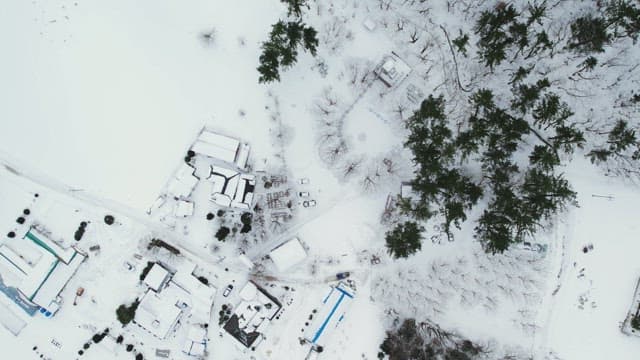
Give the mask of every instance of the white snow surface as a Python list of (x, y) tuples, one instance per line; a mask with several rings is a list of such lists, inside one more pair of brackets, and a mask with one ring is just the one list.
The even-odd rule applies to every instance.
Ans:
[[(622, 334), (619, 328), (627, 313), (640, 272), (637, 211), (640, 195), (637, 186), (604, 175), (577, 154), (574, 162), (563, 171), (578, 193), (579, 207), (563, 212), (537, 240), (550, 246), (545, 258), (519, 249), (495, 256), (484, 254), (471, 236), (473, 223), (466, 223), (453, 242), (431, 243), (429, 230), (421, 252), (408, 260), (393, 261), (384, 254), (384, 226), (379, 221), (388, 194), (396, 194), (409, 175), (407, 154), (400, 149), (404, 134), (395, 105), (416, 108), (407, 101), (402, 86), (422, 80), (414, 73), (393, 94), (378, 82), (369, 87), (349, 81), (406, 42), (403, 32), (391, 31), (400, 15), (378, 12), (378, 1), (340, 1), (314, 2), (308, 20), (321, 30), (320, 58), (328, 64), (328, 76), (319, 75), (317, 61), (302, 52), (297, 65), (282, 74), (282, 82), (268, 86), (257, 84), (259, 47), (272, 23), (286, 14), (279, 0), (192, 1), (188, 2), (97, 0), (10, 1), (0, 16), (0, 38), (4, 48), (0, 60), (0, 154), (48, 186), (28, 184), (0, 168), (0, 231), (15, 227), (16, 212), (31, 204), (33, 193), (51, 191), (41, 211), (56, 236), (70, 238), (78, 220), (91, 218), (88, 239), (103, 246), (100, 255), (92, 255), (63, 292), (65, 302), (55, 318), (33, 317), (17, 338), (0, 326), (0, 346), (15, 359), (37, 358), (32, 348), (53, 359), (72, 359), (91, 335), (105, 327), (119, 328), (113, 310), (145, 293), (136, 276), (155, 253), (146, 253), (144, 242), (165, 228), (142, 216), (180, 166), (187, 151), (204, 125), (252, 145), (250, 163), (266, 158), (269, 165), (284, 163), (290, 177), (311, 179), (296, 190), (309, 191), (318, 204), (316, 208), (298, 208), (292, 225), (282, 234), (247, 251), (253, 262), (285, 240), (297, 235), (309, 249), (307, 258), (269, 287), (284, 304), (283, 314), (268, 327), (267, 338), (255, 353), (238, 347), (237, 342), (216, 326), (220, 305), (237, 303), (239, 290), (249, 274), (235, 270), (231, 258), (239, 254), (231, 241), (219, 244), (219, 254), (208, 250), (213, 229), (201, 221), (210, 208), (209, 201), (195, 202), (194, 219), (183, 220), (171, 236), (213, 268), (206, 275), (218, 290), (233, 283), (236, 287), (228, 298), (216, 292), (207, 348), (210, 359), (287, 359), (307, 355), (298, 338), (311, 311), (316, 307), (328, 282), (337, 272), (350, 271), (358, 287), (353, 303), (321, 359), (375, 359), (386, 329), (395, 315), (428, 319), (492, 350), (489, 357), (504, 354), (543, 360), (637, 359), (640, 339)], [(179, 343), (187, 337), (183, 332), (165, 343), (154, 339), (132, 324), (122, 333), (151, 359), (154, 349)], [(346, 130), (337, 141), (319, 123), (318, 106), (327, 94), (335, 94), (332, 119)], [(127, 359), (133, 356), (108, 341), (87, 351), (86, 359)], [(335, 164), (328, 164), (323, 146), (343, 139), (348, 154)], [(391, 159), (396, 167), (365, 190), (361, 178), (385, 168), (383, 161)], [(58, 202), (73, 210), (65, 221), (44, 211)], [(100, 223), (109, 206), (117, 206), (118, 227), (107, 227)], [(423, 89), (426, 94), (445, 81), (434, 69)], [(454, 30), (470, 20), (450, 15), (445, 20)], [(79, 285), (88, 290), (75, 307), (70, 304)], [(206, 44), (199, 36), (215, 28), (215, 42)], [(343, 175), (348, 162), (357, 164), (356, 176)], [(377, 25), (372, 32), (362, 26), (365, 18)], [(122, 269), (125, 260), (136, 267), (134, 274)], [(369, 256), (376, 254), (383, 260), (371, 266)], [(434, 62), (444, 53), (431, 46)], [(146, 254), (143, 261), (132, 256), (139, 252)], [(0, 313), (7, 299), (0, 295)], [(346, 118), (336, 120), (351, 105)], [(407, 62), (413, 66), (416, 59), (407, 55)]]

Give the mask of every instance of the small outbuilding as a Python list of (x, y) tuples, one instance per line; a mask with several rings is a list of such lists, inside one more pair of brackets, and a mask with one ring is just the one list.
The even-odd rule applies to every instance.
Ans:
[(151, 289), (156, 292), (159, 292), (162, 288), (167, 282), (171, 276), (170, 272), (163, 267), (157, 263), (154, 263), (152, 267), (144, 279), (144, 283)]
[(381, 63), (379, 65), (374, 71), (378, 78), (382, 81), (389, 87), (394, 87), (401, 83), (409, 74), (411, 70), (410, 66), (395, 53), (392, 52), (391, 55), (385, 56)]

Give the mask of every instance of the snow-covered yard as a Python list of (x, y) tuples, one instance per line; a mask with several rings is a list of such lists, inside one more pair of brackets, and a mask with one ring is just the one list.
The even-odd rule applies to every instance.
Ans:
[[(637, 185), (616, 177), (607, 177), (580, 154), (563, 171), (577, 193), (578, 205), (551, 220), (551, 227), (537, 235), (536, 242), (547, 247), (541, 254), (518, 246), (503, 254), (487, 255), (473, 238), (473, 223), (467, 221), (451, 243), (428, 226), (421, 252), (406, 260), (391, 260), (384, 248), (387, 225), (380, 223), (387, 197), (397, 195), (402, 181), (412, 180), (410, 153), (402, 147), (406, 134), (403, 122), (418, 105), (410, 98), (416, 93), (447, 94), (456, 110), (467, 106), (454, 84), (459, 65), (463, 83), (477, 84), (480, 80), (464, 76), (479, 73), (474, 59), (459, 59), (454, 68), (441, 24), (447, 25), (450, 33), (470, 27), (471, 20), (442, 4), (430, 4), (428, 24), (416, 23), (415, 2), (338, 0), (312, 2), (306, 19), (319, 30), (320, 41), (317, 58), (301, 53), (297, 64), (283, 73), (280, 84), (257, 84), (260, 46), (272, 24), (287, 13), (279, 0), (192, 1), (188, 4), (152, 1), (41, 0), (29, 2), (11, 1), (0, 15), (0, 40), (4, 46), (0, 64), (0, 110), (0, 166), (0, 182), (0, 232), (15, 227), (15, 215), (42, 193), (41, 217), (53, 231), (70, 238), (78, 221), (90, 220), (87, 236), (79, 244), (90, 256), (60, 295), (66, 300), (58, 314), (52, 318), (19, 316), (28, 322), (17, 338), (0, 326), (0, 344), (14, 359), (73, 359), (95, 333), (111, 328), (108, 339), (83, 350), (87, 359), (132, 358), (124, 345), (131, 344), (145, 358), (154, 358), (157, 349), (179, 349), (188, 334), (184, 325), (166, 341), (154, 337), (132, 323), (123, 329), (116, 319), (115, 308), (145, 294), (138, 276), (148, 261), (162, 261), (180, 268), (187, 259), (216, 290), (207, 333), (210, 359), (304, 359), (310, 349), (301, 343), (306, 324), (338, 272), (348, 271), (357, 291), (341, 325), (335, 330), (319, 359), (377, 359), (379, 347), (395, 318), (411, 317), (429, 321), (484, 346), (490, 359), (508, 355), (538, 359), (636, 359), (640, 340), (619, 330), (630, 308), (640, 272), (637, 209), (640, 198)], [(187, 198), (194, 204), (193, 214), (176, 217), (174, 211), (145, 213), (166, 189), (203, 126), (251, 145), (247, 174), (256, 175), (255, 203), (264, 208), (240, 210), (211, 204), (211, 185), (202, 179)], [(264, 341), (256, 351), (243, 347), (217, 324), (221, 306), (240, 304), (239, 289), (252, 278), (283, 303), (283, 311), (267, 325)], [(264, 255), (294, 236), (299, 238), (308, 256), (283, 273)], [(372, 74), (373, 68), (394, 52), (412, 68), (404, 80), (390, 88)], [(268, 205), (269, 195), (285, 192), (291, 218), (275, 227)], [(180, 257), (147, 245), (156, 237), (180, 246)], [(577, 98), (578, 115), (587, 118), (605, 109), (589, 110), (590, 102)], [(252, 213), (252, 233), (240, 233), (244, 213)], [(222, 226), (235, 229), (224, 242), (215, 238)], [(108, 226), (102, 221), (107, 213), (116, 215), (116, 225)], [(86, 290), (75, 306), (71, 303), (79, 286)], [(272, 176), (288, 179), (274, 187)], [(228, 297), (222, 293), (229, 284), (234, 286)], [(0, 307), (11, 306), (1, 295)], [(113, 340), (123, 334), (123, 346)], [(101, 245), (98, 252), (88, 249), (91, 245)], [(312, 199), (316, 206), (302, 205)]]

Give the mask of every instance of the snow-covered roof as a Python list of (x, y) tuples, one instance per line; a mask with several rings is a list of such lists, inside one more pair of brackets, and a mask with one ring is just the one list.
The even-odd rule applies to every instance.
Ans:
[(186, 354), (186, 355), (193, 356), (202, 356), (205, 354), (206, 348), (206, 342), (201, 343), (188, 340), (184, 344), (182, 352)]
[(158, 292), (165, 283), (170, 274), (169, 271), (157, 263), (154, 263), (152, 267), (144, 279), (144, 283), (150, 288), (155, 291)]
[(204, 355), (206, 349), (207, 337), (207, 330), (199, 325), (192, 325), (189, 330), (186, 341), (184, 343), (182, 351), (186, 354), (192, 356), (200, 356)]
[(214, 159), (231, 164), (241, 169), (245, 168), (247, 164), (250, 151), (250, 145), (246, 143), (242, 143), (238, 140), (230, 137), (213, 132), (204, 128), (190, 149), (194, 152), (205, 156)]
[(237, 157), (236, 162), (235, 162), (238, 167), (242, 169), (246, 168), (250, 151), (250, 147), (247, 143), (242, 143), (240, 146)]
[(227, 168), (222, 166), (213, 165), (211, 168), (211, 175), (207, 178), (212, 184), (212, 190), (211, 201), (221, 206), (234, 207), (247, 209), (251, 208), (253, 200), (253, 192), (255, 188), (255, 176), (251, 174), (243, 174), (234, 169)]
[(142, 327), (160, 339), (165, 339), (173, 328), (181, 315), (182, 310), (177, 304), (174, 296), (170, 296), (169, 292), (164, 292), (159, 294), (152, 291), (148, 290), (141, 300), (135, 315), (135, 323)]
[(55, 268), (48, 276), (48, 277), (37, 292), (32, 301), (44, 308), (49, 310), (55, 300), (62, 290), (72, 277), (86, 258), (82, 255), (77, 253), (68, 265), (60, 263)]
[(30, 239), (37, 244), (58, 258), (64, 263), (69, 264), (71, 260), (75, 255), (76, 253), (75, 249), (68, 247), (62, 247), (60, 242), (55, 242), (47, 235), (43, 232), (36, 228), (32, 228), (26, 233), (25, 237)]
[(189, 272), (177, 271), (172, 278), (172, 282), (174, 283), (191, 295), (194, 316), (200, 318), (204, 321), (208, 321), (211, 309), (216, 291), (215, 287), (203, 284), (194, 276)]
[(224, 329), (233, 336), (246, 347), (251, 347), (262, 335), (270, 320), (274, 318), (282, 306), (276, 299), (254, 283), (250, 281), (240, 290), (239, 296), (242, 300), (235, 308), (234, 313), (228, 322), (224, 325)]
[(280, 245), (271, 251), (270, 256), (276, 267), (280, 271), (285, 271), (289, 269), (304, 260), (307, 256), (306, 252), (298, 238), (294, 238)]
[(192, 151), (209, 157), (218, 159), (229, 163), (233, 163), (235, 162), (240, 143), (238, 140), (222, 135), (214, 133), (205, 129), (204, 129), (192, 147)]
[(176, 173), (174, 177), (170, 181), (168, 187), (168, 192), (176, 197), (188, 197), (192, 192), (199, 181), (200, 180), (193, 175), (194, 168), (190, 166), (185, 163), (183, 163), (180, 168)]
[(366, 18), (363, 22), (363, 26), (369, 31), (374, 31), (376, 27), (376, 23), (370, 18)]
[(0, 274), (2, 278), (3, 288), (11, 287), (19, 290), (23, 297), (30, 301), (32, 306), (26, 306), (15, 296), (4, 291), (11, 299), (27, 312), (32, 313), (34, 303), (46, 309), (50, 307), (61, 291), (75, 273), (85, 258), (73, 249), (65, 249), (60, 247), (43, 234), (32, 228), (27, 233), (24, 238), (15, 238), (6, 240), (0, 247)]
[(397, 85), (405, 79), (411, 71), (409, 65), (396, 54), (392, 52), (392, 54), (385, 57), (375, 72), (378, 76), (387, 86), (392, 87)]

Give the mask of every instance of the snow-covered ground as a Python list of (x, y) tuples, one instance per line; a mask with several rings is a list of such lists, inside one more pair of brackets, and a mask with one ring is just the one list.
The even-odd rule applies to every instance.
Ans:
[[(282, 82), (268, 86), (257, 84), (259, 47), (274, 21), (285, 16), (286, 10), (278, 0), (196, 1), (189, 2), (64, 0), (28, 2), (11, 0), (0, 15), (0, 40), (4, 46), (0, 63), (0, 155), (37, 184), (1, 170), (0, 224), (2, 231), (14, 225), (15, 211), (31, 201), (33, 192), (47, 193), (99, 224), (106, 211), (118, 213), (118, 227), (97, 226), (89, 238), (102, 241), (102, 253), (88, 261), (62, 294), (69, 300), (80, 285), (87, 291), (76, 308), (67, 303), (53, 319), (33, 318), (17, 339), (0, 327), (0, 344), (14, 358), (72, 359), (94, 333), (106, 327), (117, 328), (114, 307), (143, 294), (137, 276), (147, 262), (133, 257), (154, 234), (177, 241), (210, 271), (218, 291), (230, 283), (240, 287), (250, 275), (234, 258), (243, 250), (264, 272), (259, 280), (273, 285), (285, 305), (283, 314), (272, 323), (258, 352), (246, 350), (216, 325), (220, 305), (237, 301), (236, 292), (226, 299), (217, 291), (209, 336), (211, 359), (303, 359), (308, 350), (300, 345), (301, 328), (336, 273), (349, 270), (357, 286), (356, 298), (321, 359), (375, 359), (386, 330), (396, 315), (427, 319), (491, 349), (490, 357), (505, 354), (538, 359), (636, 359), (640, 340), (620, 333), (640, 273), (637, 217), (638, 187), (607, 176), (579, 156), (564, 172), (578, 193), (579, 206), (561, 214), (538, 240), (549, 246), (545, 257), (522, 249), (495, 256), (485, 254), (471, 236), (473, 223), (466, 224), (453, 242), (431, 240), (430, 228), (421, 252), (408, 260), (392, 261), (384, 253), (384, 226), (380, 221), (387, 195), (398, 193), (400, 181), (411, 178), (408, 154), (401, 149), (404, 133), (400, 120), (418, 106), (406, 99), (406, 86), (416, 83), (427, 96), (434, 89), (452, 96), (449, 52), (435, 23), (424, 28), (396, 11), (381, 11), (383, 2), (346, 0), (313, 2), (307, 20), (321, 32), (318, 59), (301, 53), (298, 64), (282, 74)], [(204, 125), (247, 142), (252, 146), (251, 164), (257, 165), (265, 158), (272, 169), (289, 177), (290, 192), (307, 191), (317, 207), (294, 206), (292, 220), (281, 233), (267, 231), (267, 238), (255, 237), (251, 247), (240, 243), (249, 238), (238, 235), (223, 243), (212, 237), (223, 221), (237, 222), (238, 213), (209, 223), (204, 217), (212, 208), (203, 189), (196, 190), (196, 214), (172, 231), (144, 214), (180, 164), (198, 132)], [(374, 79), (361, 77), (394, 50), (415, 69), (396, 90)], [(308, 259), (281, 275), (262, 256), (295, 235), (307, 246)], [(148, 359), (162, 343), (129, 325), (122, 333)], [(87, 350), (84, 359), (131, 358), (122, 347), (107, 342)], [(447, 15), (444, 4), (433, 4), (433, 11), (453, 29), (468, 26), (462, 17)], [(69, 232), (67, 224), (52, 217), (46, 220), (61, 232)], [(417, 54), (426, 42), (430, 56), (424, 64)], [(412, 45), (406, 38), (413, 29), (424, 38)], [(371, 32), (362, 25), (368, 18), (378, 26)], [(128, 261), (137, 267), (129, 274), (122, 265)], [(214, 40), (206, 42), (202, 35), (215, 30)], [(381, 256), (381, 264), (371, 264), (371, 255)], [(299, 178), (310, 178), (309, 184), (296, 184)], [(402, 19), (406, 30), (395, 30)], [(285, 285), (296, 291), (281, 291)]]

